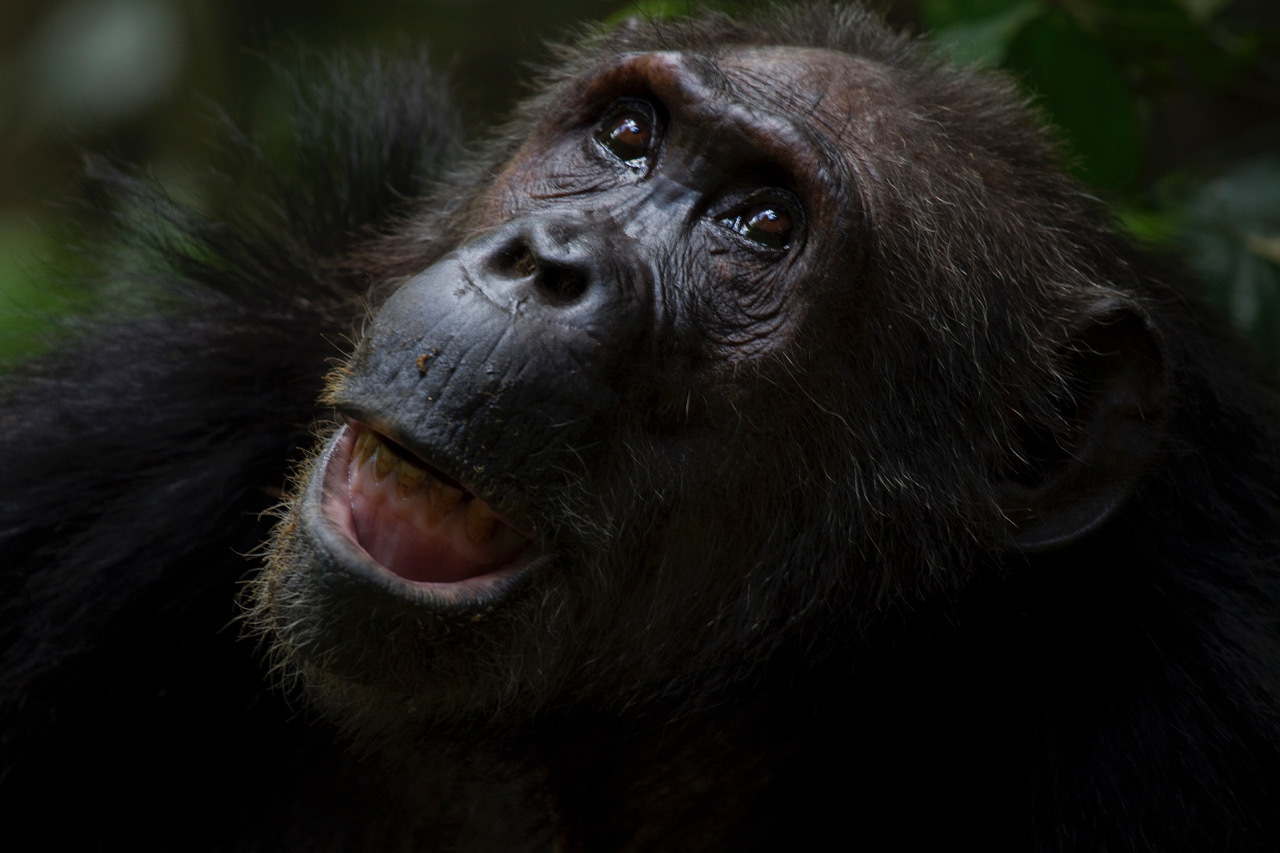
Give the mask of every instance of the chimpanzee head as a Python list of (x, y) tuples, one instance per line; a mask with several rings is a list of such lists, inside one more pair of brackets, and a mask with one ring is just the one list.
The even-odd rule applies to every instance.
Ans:
[(372, 279), (395, 287), (329, 391), (342, 420), (305, 474), (257, 591), (256, 614), (287, 661), (330, 703), (393, 715), (492, 715), (586, 702), (620, 708), (655, 697), (701, 697), (760, 673), (774, 660), (801, 668), (857, 641), (859, 632), (903, 603), (952, 590), (1018, 555), (1066, 546), (1106, 522), (1157, 447), (1164, 398), (1161, 347), (1136, 297), (1116, 283), (1115, 259), (1094, 207), (1053, 169), (1054, 152), (1003, 82), (943, 68), (862, 14), (807, 11), (763, 29), (715, 18), (658, 29), (635, 24), (583, 46), (523, 110), (483, 163), (358, 257)]

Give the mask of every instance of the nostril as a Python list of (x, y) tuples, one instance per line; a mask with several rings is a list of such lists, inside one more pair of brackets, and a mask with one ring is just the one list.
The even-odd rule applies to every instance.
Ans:
[(552, 303), (563, 304), (575, 301), (584, 294), (588, 286), (587, 277), (575, 268), (562, 266), (542, 265), (541, 273), (536, 280), (536, 286)]
[(515, 278), (525, 278), (531, 276), (537, 271), (539, 264), (531, 249), (522, 241), (515, 241), (505, 246), (493, 254), (490, 268), (493, 273), (506, 277)]
[(526, 282), (536, 290), (540, 299), (551, 305), (565, 305), (581, 298), (589, 288), (589, 272), (570, 259), (551, 259), (538, 252), (529, 241), (520, 238), (512, 240), (493, 253), (489, 266), (490, 273), (505, 279)]
[(522, 278), (527, 277), (535, 273), (538, 268), (538, 263), (532, 252), (525, 247), (514, 259), (511, 263), (511, 267), (513, 271), (517, 276)]

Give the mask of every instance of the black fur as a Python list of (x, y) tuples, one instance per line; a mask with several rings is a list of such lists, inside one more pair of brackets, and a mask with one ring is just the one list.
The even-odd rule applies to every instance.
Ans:
[[(131, 306), (83, 320), (0, 386), (0, 810), (14, 838), (33, 833), (53, 849), (550, 849), (554, 835), (565, 850), (940, 848), (1079, 850), (1280, 850), (1280, 521), (1277, 413), (1271, 389), (1180, 278), (1114, 235), (1098, 207), (1056, 171), (1054, 150), (1003, 81), (937, 67), (921, 46), (846, 8), (815, 6), (734, 23), (716, 16), (687, 24), (635, 23), (573, 49), (502, 135), (473, 158), (461, 158), (447, 102), (421, 61), (332, 66), (300, 75), (298, 147), (275, 169), (250, 150), (209, 214), (189, 210), (127, 173), (95, 165), (112, 216), (85, 287)], [(577, 557), (598, 552), (612, 560), (581, 586), (621, 597), (645, 586), (609, 585), (645, 545), (626, 538), (671, 520), (651, 496), (728, 521), (653, 567), (687, 593), (693, 553), (760, 583), (738, 598), (689, 607), (655, 589), (620, 618), (554, 614), (598, 629), (553, 652), (562, 636), (531, 636), (524, 658), (581, 662), (513, 685), (498, 707), (423, 723), (410, 671), (402, 695), (279, 657), (360, 740), (360, 749), (268, 687), (252, 642), (237, 639), (237, 584), (254, 569), (281, 487), (332, 412), (315, 401), (373, 302), (471, 236), (481, 215), (471, 203), (578, 75), (614, 54), (655, 50), (710, 51), (739, 43), (833, 47), (880, 63), (911, 100), (887, 105), (880, 160), (858, 177), (865, 221), (840, 223), (857, 243), (858, 266), (830, 300), (832, 317), (864, 317), (856, 328), (817, 325), (791, 387), (780, 384), (767, 412), (706, 446), (793, 439), (724, 465), (724, 492), (686, 492), (678, 456), (565, 496), (565, 515), (598, 506), (622, 524), (586, 519)], [(1133, 488), (1095, 530), (1022, 549), (1001, 538), (1035, 524), (1009, 508), (1053, 470), (1096, 408), (1131, 404), (1099, 398), (1149, 387), (1132, 470)], [(691, 623), (686, 635), (628, 633), (651, 619)], [(282, 636), (263, 582), (255, 623)], [(910, 136), (898, 108), (929, 124), (935, 136)], [(481, 687), (449, 685), (462, 707)], [(631, 677), (648, 655), (652, 678)], [(1070, 483), (1094, 490), (1087, 471)]]

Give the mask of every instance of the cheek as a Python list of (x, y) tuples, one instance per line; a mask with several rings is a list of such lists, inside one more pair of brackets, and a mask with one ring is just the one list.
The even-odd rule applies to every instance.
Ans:
[(697, 271), (694, 277), (701, 284), (694, 303), (699, 324), (706, 330), (708, 341), (719, 357), (729, 361), (736, 361), (787, 348), (805, 314), (805, 275), (801, 265), (784, 259), (769, 263), (744, 262), (741, 252), (723, 251), (714, 246), (694, 258)]

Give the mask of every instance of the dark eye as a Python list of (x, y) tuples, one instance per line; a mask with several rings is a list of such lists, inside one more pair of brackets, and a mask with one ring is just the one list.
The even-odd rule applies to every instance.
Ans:
[(655, 139), (655, 122), (652, 110), (643, 104), (628, 104), (608, 115), (596, 136), (599, 144), (629, 167), (642, 170), (648, 166)]
[(790, 246), (796, 225), (795, 218), (788, 206), (779, 201), (771, 200), (753, 203), (720, 219), (721, 223), (745, 238), (770, 249), (784, 249)]

